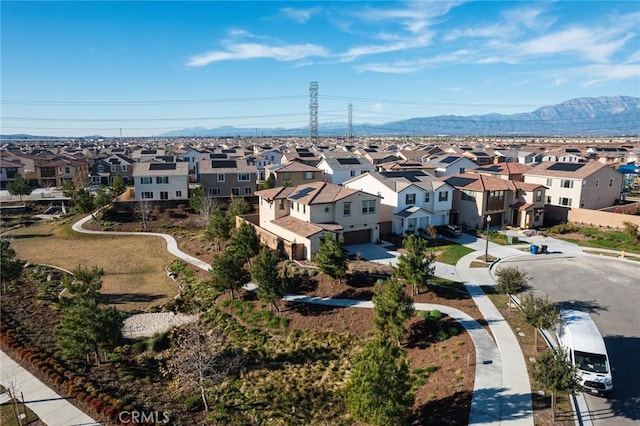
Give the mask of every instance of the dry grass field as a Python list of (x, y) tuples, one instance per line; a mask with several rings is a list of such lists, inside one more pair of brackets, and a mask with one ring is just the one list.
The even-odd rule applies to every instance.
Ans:
[(136, 236), (109, 236), (77, 234), (70, 230), (70, 226), (49, 224), (41, 224), (7, 232), (6, 236), (12, 238), (11, 246), (16, 252), (18, 258), (34, 263), (49, 264), (72, 270), (79, 266), (91, 267), (95, 265), (104, 269), (103, 286), (101, 293), (105, 296), (103, 301), (126, 311), (143, 311), (166, 302), (177, 294), (177, 287), (166, 275), (164, 269), (175, 258), (167, 252), (165, 243), (161, 238)]

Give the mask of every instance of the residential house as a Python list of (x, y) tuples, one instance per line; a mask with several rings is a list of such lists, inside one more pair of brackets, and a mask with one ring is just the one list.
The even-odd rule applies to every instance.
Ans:
[(450, 176), (463, 173), (470, 169), (478, 167), (478, 164), (469, 158), (461, 155), (447, 154), (433, 158), (427, 161), (428, 164), (435, 166), (434, 173), (436, 177)]
[(541, 162), (562, 162), (566, 163), (570, 162), (572, 163), (585, 162), (587, 154), (582, 151), (582, 149), (573, 147), (558, 147), (560, 148), (553, 149), (546, 152), (542, 155)]
[(383, 163), (377, 164), (377, 171), (405, 171), (420, 170), (424, 171), (428, 173), (434, 170), (435, 166), (431, 164), (419, 162), (411, 160), (399, 160)]
[(478, 150), (473, 150), (469, 151), (462, 152), (462, 155), (470, 159), (479, 165), (485, 165), (494, 163), (498, 162), (499, 157), (495, 154), (484, 151)]
[(565, 220), (568, 208), (599, 209), (615, 205), (621, 197), (623, 175), (612, 168), (597, 161), (594, 160), (584, 163), (544, 162), (528, 171), (524, 175), (524, 181), (547, 186), (546, 203), (552, 212), (551, 218), (555, 220)]
[(274, 164), (266, 167), (266, 174), (265, 179), (273, 178), (275, 186), (296, 186), (315, 181), (324, 181), (323, 170), (306, 164), (295, 161), (284, 164)]
[(256, 192), (259, 198), (259, 226), (288, 244), (294, 246), (292, 258), (312, 260), (317, 252), (322, 238), (328, 233), (332, 233), (337, 238), (343, 238), (343, 245), (379, 242), (379, 216), (380, 198), (364, 192), (325, 182), (313, 182), (293, 187), (278, 187)]
[(253, 197), (257, 188), (257, 171), (256, 166), (247, 165), (247, 159), (238, 158), (234, 159), (214, 159), (200, 160), (198, 163), (198, 181), (204, 188), (207, 195), (212, 198), (226, 199), (233, 197)]
[(288, 163), (292, 161), (300, 162), (315, 167), (322, 157), (316, 152), (308, 148), (295, 148), (295, 149), (286, 151), (281, 158), (281, 163)]
[(317, 167), (323, 171), (326, 181), (340, 185), (352, 178), (375, 170), (375, 166), (371, 163), (362, 158), (356, 157), (325, 157), (318, 163)]
[(161, 162), (145, 162), (143, 163), (136, 163), (133, 168), (133, 172), (132, 176), (134, 180), (136, 200), (162, 201), (177, 200), (187, 200), (189, 196), (189, 167), (187, 162), (159, 163)]
[(154, 149), (142, 148), (137, 148), (132, 151), (131, 158), (136, 162), (146, 162), (154, 160), (157, 156), (164, 156), (166, 153), (165, 149), (153, 148)]
[(4, 160), (5, 159), (0, 159), (0, 189), (5, 190), (8, 184), (14, 182), (16, 176), (20, 175), (21, 176), (23, 172), (23, 166), (22, 164)]
[(487, 221), (491, 227), (512, 226), (522, 228), (538, 227), (543, 225), (545, 210), (545, 187), (541, 184), (507, 180), (476, 173), (465, 173), (448, 177), (443, 180), (456, 189), (453, 200), (452, 222), (473, 229), (483, 229), (487, 227)]
[(112, 154), (112, 155), (104, 158), (96, 159), (90, 167), (89, 171), (91, 184), (94, 185), (110, 185), (115, 177), (119, 174), (122, 178), (125, 184), (132, 184), (133, 180), (132, 175), (135, 162), (131, 159), (121, 154)]
[(67, 182), (73, 181), (76, 176), (88, 182), (89, 174), (89, 165), (87, 159), (74, 159), (55, 157), (48, 161), (40, 162), (35, 164), (36, 178), (39, 186), (46, 187), (50, 186), (61, 187)]
[(450, 214), (452, 207), (453, 194), (454, 188), (439, 179), (420, 170), (402, 171), (374, 172), (356, 177), (344, 183), (346, 187), (381, 196), (380, 219), (380, 233), (384, 237), (392, 233), (399, 235), (421, 231), (426, 231), (430, 225), (438, 226), (450, 223)]

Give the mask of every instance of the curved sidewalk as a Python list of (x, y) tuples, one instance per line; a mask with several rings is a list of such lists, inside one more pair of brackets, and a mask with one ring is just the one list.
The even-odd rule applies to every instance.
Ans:
[(100, 424), (55, 392), (18, 364), (6, 354), (0, 350), (0, 383), (6, 388), (24, 395), (26, 405), (48, 426), (67, 426), (96, 425)]

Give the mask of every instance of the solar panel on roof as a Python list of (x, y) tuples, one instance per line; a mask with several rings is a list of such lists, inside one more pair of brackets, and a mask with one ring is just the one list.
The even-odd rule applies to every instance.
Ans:
[(219, 153), (211, 153), (210, 155), (209, 153), (209, 158), (212, 159), (224, 159), (228, 158), (228, 156), (227, 154)]
[(296, 148), (296, 152), (301, 153), (308, 153), (309, 151), (309, 149), (307, 148)]
[(439, 161), (441, 162), (439, 163), (444, 163), (446, 164), (451, 163), (459, 158), (459, 157), (452, 156), (448, 156)]
[(380, 172), (380, 175), (387, 178), (403, 178), (408, 180), (411, 182), (420, 182), (419, 176), (427, 176), (429, 175), (421, 171), (393, 171), (389, 172)]
[(477, 179), (470, 178), (453, 176), (447, 179), (446, 178), (446, 183), (455, 187), (463, 187), (468, 185), (476, 180)]
[(141, 150), (141, 154), (146, 155), (152, 155), (156, 153), (156, 150)]
[(224, 149), (223, 148), (222, 153), (236, 153), (236, 150), (234, 149)]
[(314, 154), (309, 152), (301, 152), (297, 154), (299, 155), (298, 156), (302, 158), (314, 157)]
[(570, 153), (580, 153), (580, 150), (575, 148), (567, 148), (566, 147), (565, 152)]
[(338, 163), (342, 165), (359, 165), (360, 163), (360, 161), (356, 158), (337, 158)]
[(490, 166), (484, 167), (478, 167), (477, 170), (481, 171), (494, 172), (498, 172), (502, 169), (498, 166), (494, 165)]
[(218, 168), (236, 168), (238, 163), (234, 160), (212, 160), (211, 163), (211, 167), (215, 169)]
[(558, 171), (565, 171), (574, 172), (584, 166), (584, 163), (555, 163), (547, 168), (547, 170)]
[(176, 163), (151, 163), (149, 167), (149, 170), (175, 170), (176, 168)]

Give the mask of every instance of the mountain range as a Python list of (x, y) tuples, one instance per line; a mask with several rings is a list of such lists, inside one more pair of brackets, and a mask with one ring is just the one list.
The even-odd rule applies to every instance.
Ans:
[[(628, 96), (610, 96), (612, 97), (580, 98), (569, 100), (557, 105), (544, 106), (531, 112), (511, 114), (491, 114), (468, 116), (449, 115), (415, 118), (378, 124), (353, 124), (352, 129), (353, 136), (376, 135), (422, 136), (440, 135), (463, 136), (486, 135), (505, 136), (510, 135), (543, 136), (619, 136), (640, 134), (640, 98)], [(161, 135), (166, 137), (185, 136), (309, 136), (309, 128), (244, 128), (225, 126), (214, 128), (187, 128), (168, 132)], [(320, 136), (345, 136), (348, 131), (348, 123), (329, 122), (319, 124), (318, 131)]]
[[(556, 105), (544, 106), (531, 112), (511, 114), (500, 114), (496, 113), (469, 116), (447, 115), (415, 118), (378, 124), (354, 124), (351, 131), (354, 136), (380, 135), (411, 136), (432, 136), (436, 135), (467, 136), (628, 136), (640, 136), (640, 97), (622, 96), (576, 98)], [(229, 126), (212, 128), (185, 128), (164, 133), (157, 136), (166, 137), (211, 137), (290, 136), (305, 137), (310, 135), (308, 126), (296, 128), (245, 128)], [(348, 124), (344, 122), (325, 122), (318, 125), (319, 136), (345, 136), (348, 132)], [(23, 140), (45, 138), (49, 137), (22, 134), (18, 135), (0, 135), (3, 140)], [(97, 135), (90, 138), (96, 139), (102, 137)]]

